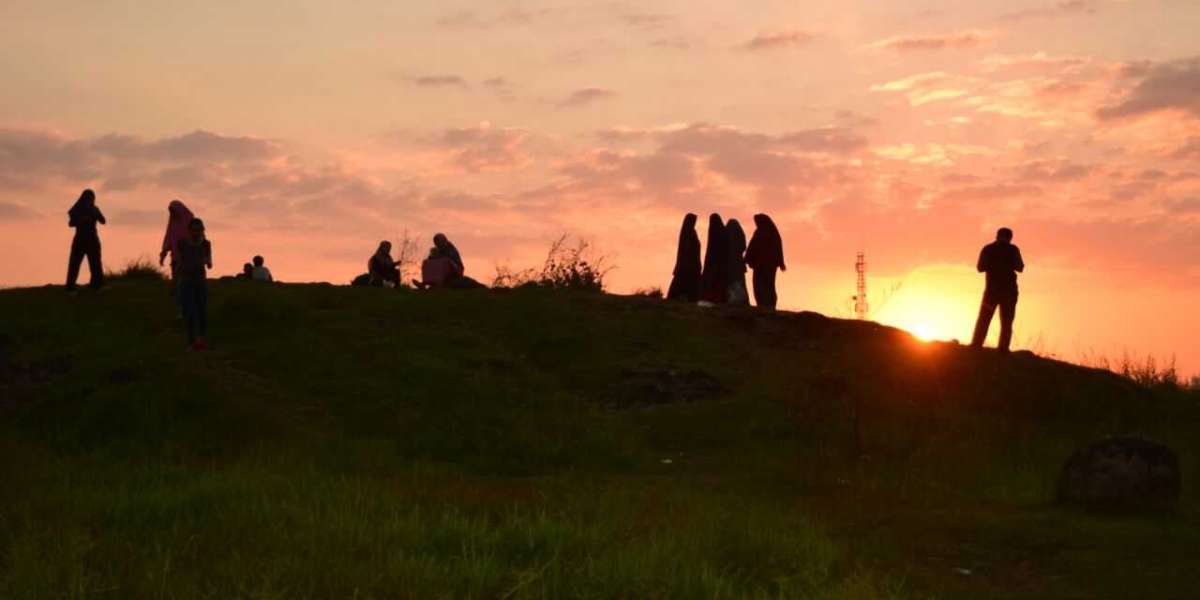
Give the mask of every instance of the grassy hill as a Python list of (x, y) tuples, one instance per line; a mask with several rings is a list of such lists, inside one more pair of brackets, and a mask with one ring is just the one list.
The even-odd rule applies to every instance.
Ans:
[[(217, 281), (211, 288), (209, 353), (188, 353), (164, 283), (117, 279), (105, 293), (69, 297), (59, 288), (7, 290), (0, 299), (0, 598), (766, 598), (1193, 597), (1200, 558), (1200, 498), (1191, 484), (1200, 478), (1200, 406), (1194, 393), (1144, 387), (1112, 374), (1039, 358), (920, 343), (896, 329), (814, 315), (706, 309), (648, 299), (541, 290), (412, 292), (316, 285), (263, 286)], [(1176, 515), (1114, 517), (1057, 508), (1052, 502), (1057, 470), (1075, 447), (1111, 433), (1142, 432), (1175, 446), (1184, 462), (1185, 495)]]

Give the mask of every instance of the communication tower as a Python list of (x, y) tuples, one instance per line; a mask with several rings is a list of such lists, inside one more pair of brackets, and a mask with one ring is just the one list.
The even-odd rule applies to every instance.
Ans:
[(869, 312), (869, 306), (867, 298), (866, 277), (866, 267), (865, 254), (862, 252), (858, 252), (855, 267), (857, 278), (857, 282), (856, 293), (854, 297), (854, 310), (856, 319), (861, 320), (866, 320)]

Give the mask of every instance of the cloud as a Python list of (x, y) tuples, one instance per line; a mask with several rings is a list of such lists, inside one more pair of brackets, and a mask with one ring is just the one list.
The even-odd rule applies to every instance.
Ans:
[(491, 28), (503, 26), (517, 26), (528, 25), (552, 16), (556, 13), (555, 9), (547, 8), (532, 10), (516, 7), (492, 14), (485, 14), (477, 11), (465, 10), (446, 15), (437, 20), (437, 25), (445, 28), (456, 29), (472, 29)]
[(800, 30), (787, 30), (776, 32), (760, 33), (748, 41), (738, 46), (742, 49), (749, 51), (760, 51), (803, 46), (814, 40), (816, 36), (812, 33)]
[(602, 101), (613, 98), (617, 95), (614, 91), (602, 88), (591, 87), (577, 90), (573, 92), (559, 103), (559, 107), (570, 108), (575, 108), (587, 106)]
[(900, 36), (892, 37), (873, 43), (871, 47), (879, 49), (891, 50), (903, 52), (912, 51), (924, 51), (950, 49), (969, 49), (978, 47), (992, 40), (992, 34), (976, 30), (969, 30), (945, 34)]
[(1017, 168), (1016, 176), (1022, 181), (1051, 182), (1068, 182), (1082, 180), (1089, 176), (1094, 170), (1092, 166), (1076, 164), (1068, 160), (1038, 160), (1024, 163)]
[(998, 19), (1009, 21), (1017, 21), (1074, 15), (1094, 15), (1098, 10), (1098, 3), (1093, 0), (1064, 0), (1052, 5), (1028, 9), (1002, 14)]
[(5, 202), (0, 202), (0, 222), (22, 221), (39, 219), (42, 216), (37, 212), (23, 205)]
[(521, 146), (527, 137), (527, 133), (518, 129), (493, 127), (488, 121), (475, 126), (445, 129), (435, 140), (436, 144), (452, 151), (451, 164), (469, 172), (474, 172), (518, 166), (528, 161)]
[(1162, 111), (1178, 111), (1200, 119), (1200, 56), (1191, 58), (1136, 67), (1126, 71), (1127, 75), (1141, 78), (1118, 102), (1102, 107), (1095, 112), (1100, 120), (1115, 120), (1132, 118)]
[(455, 75), (426, 75), (407, 78), (409, 82), (419, 87), (448, 87), (465, 88), (469, 87), (467, 82), (462, 77)]
[(674, 21), (674, 17), (667, 15), (655, 13), (626, 13), (619, 17), (621, 21), (628, 26), (636, 28), (651, 30), (661, 29)]

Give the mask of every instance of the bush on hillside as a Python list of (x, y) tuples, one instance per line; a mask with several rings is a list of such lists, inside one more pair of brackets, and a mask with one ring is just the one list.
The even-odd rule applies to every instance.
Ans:
[(116, 271), (108, 271), (105, 276), (110, 279), (141, 280), (159, 281), (166, 280), (168, 277), (164, 271), (148, 257), (142, 256), (129, 261), (124, 267)]
[(551, 244), (544, 262), (540, 269), (534, 268), (522, 270), (514, 270), (506, 266), (497, 266), (496, 275), (492, 283), (493, 288), (510, 288), (532, 286), (555, 289), (568, 289), (599, 292), (604, 291), (604, 277), (614, 268), (608, 264), (608, 257), (598, 252), (588, 240), (580, 239), (572, 246), (567, 235), (562, 235)]

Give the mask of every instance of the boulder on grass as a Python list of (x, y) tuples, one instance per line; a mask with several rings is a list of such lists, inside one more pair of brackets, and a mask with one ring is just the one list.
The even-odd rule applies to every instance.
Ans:
[(1126, 511), (1165, 510), (1173, 506), (1181, 492), (1182, 480), (1178, 457), (1172, 449), (1158, 442), (1135, 436), (1107, 438), (1077, 450), (1063, 467), (1058, 484), (1057, 497), (1059, 503), (1071, 504), (1097, 510)]

